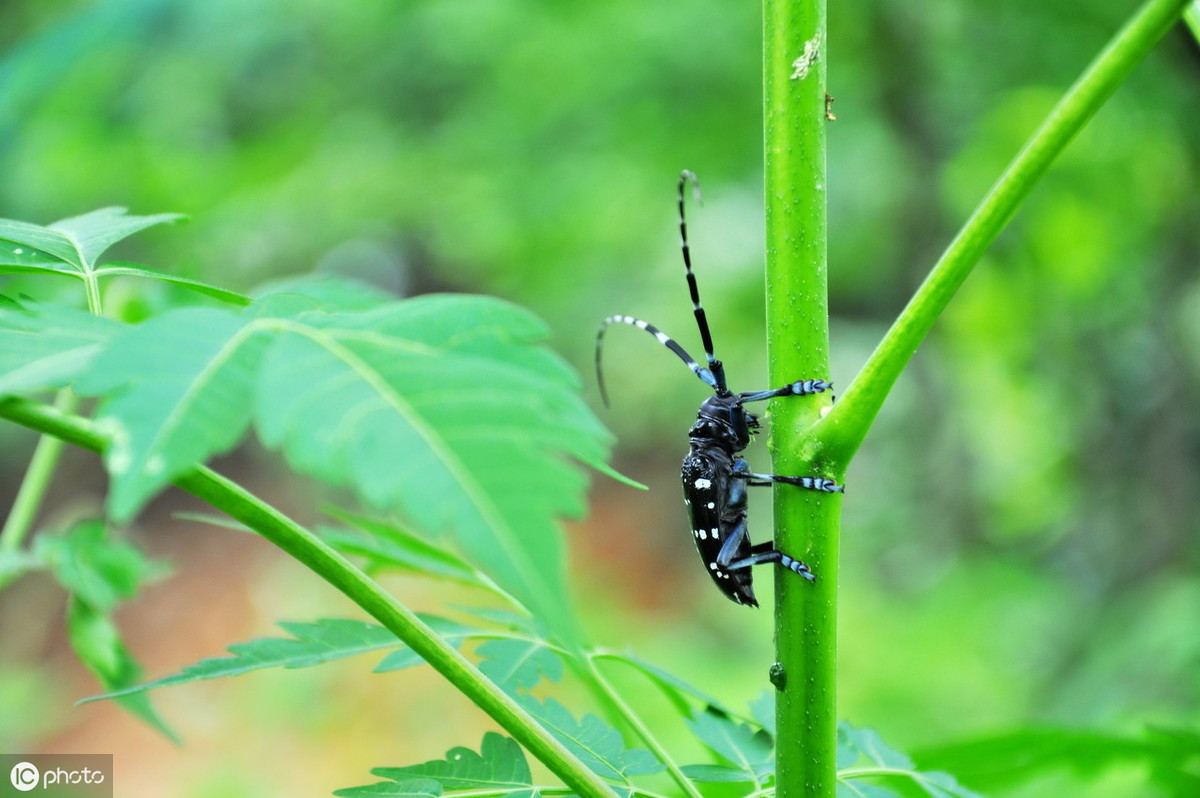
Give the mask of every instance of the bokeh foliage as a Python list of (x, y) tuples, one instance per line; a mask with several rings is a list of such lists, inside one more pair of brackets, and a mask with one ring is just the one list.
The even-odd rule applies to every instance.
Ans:
[[(451, 0), (424, 2), (100, 0), (95, 2), (8, 0), (0, 13), (0, 216), (45, 222), (107, 205), (189, 214), (188, 224), (143, 235), (121, 252), (134, 260), (237, 289), (319, 267), (414, 293), (436, 288), (496, 293), (530, 306), (550, 322), (558, 347), (587, 369), (594, 322), (614, 311), (636, 314), (691, 342), (675, 240), (671, 180), (686, 165), (704, 179), (707, 204), (692, 217), (697, 269), (731, 378), (741, 388), (763, 387), (759, 16), (755, 4)], [(1133, 76), (1055, 167), (970, 281), (898, 387), (849, 477), (843, 562), (842, 714), (905, 747), (1040, 722), (1140, 731), (1147, 722), (1182, 723), (1200, 712), (1200, 423), (1200, 53), (1180, 30)], [(966, 213), (1063, 89), (1129, 11), (1130, 3), (1015, 0), (1001, 5), (886, 0), (831, 7), (828, 58), (836, 121), (829, 127), (834, 381), (844, 386)], [(648, 500), (606, 483), (596, 492), (597, 516), (620, 528), (581, 529), (581, 582), (611, 588), (580, 603), (613, 605), (594, 621), (612, 641), (687, 653), (675, 669), (747, 699), (760, 690), (768, 619), (727, 608), (696, 574), (671, 470), (700, 387), (666, 355), (633, 335), (609, 341), (615, 410), (606, 417), (622, 439), (623, 469), (655, 488)], [(173, 301), (171, 291), (115, 286), (107, 301), (128, 315)], [(20, 278), (17, 290), (44, 296), (47, 282)], [(764, 503), (756, 514), (756, 538), (768, 534)], [(606, 506), (632, 503), (639, 511), (614, 515)], [(4, 465), (17, 474), (24, 461), (13, 451)], [(669, 589), (642, 588), (645, 572)]]

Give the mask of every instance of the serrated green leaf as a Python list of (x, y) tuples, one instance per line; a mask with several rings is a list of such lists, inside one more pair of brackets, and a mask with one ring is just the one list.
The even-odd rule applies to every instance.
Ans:
[(885, 744), (877, 732), (871, 729), (859, 729), (848, 723), (843, 722), (838, 724), (838, 739), (839, 749), (844, 748), (848, 751), (856, 752), (859, 756), (854, 760), (864, 759), (875, 766), (912, 771), (915, 766), (909, 757)]
[[(907, 771), (888, 768), (874, 769), (869, 767), (861, 770), (853, 768), (838, 774), (840, 782), (859, 790), (859, 794), (872, 795), (922, 795), (931, 798), (986, 798), (980, 794), (962, 786), (950, 774), (939, 772)], [(900, 792), (895, 792), (883, 786), (889, 784), (896, 785)], [(866, 790), (870, 787), (887, 792), (873, 793)]]
[(372, 568), (397, 568), (486, 588), (492, 586), (473, 567), (455, 555), (416, 536), (396, 524), (330, 508), (328, 513), (359, 530), (355, 532), (333, 528), (321, 528), (320, 533), (327, 542), (342, 552), (364, 557)]
[(92, 363), (75, 385), (80, 394), (103, 396), (97, 415), (99, 426), (111, 439), (104, 458), (112, 479), (108, 501), (111, 516), (119, 522), (130, 519), (151, 496), (195, 465), (236, 445), (249, 427), (256, 367), (269, 339), (257, 322), (224, 310), (205, 308), (188, 308), (172, 311), (123, 331)]
[(575, 376), (559, 358), (538, 344), (545, 328), (525, 311), (497, 300), (463, 296), (424, 297), (351, 313), (312, 311), (314, 300), (293, 294), (268, 296), (238, 315), (218, 309), (175, 310), (120, 333), (77, 381), (78, 391), (102, 397), (97, 419), (112, 441), (105, 455), (112, 478), (108, 507), (115, 520), (127, 520), (157, 491), (196, 464), (235, 445), (245, 431), (251, 406), (264, 444), (281, 449), (294, 467), (328, 482), (353, 488), (370, 506), (399, 514), (422, 532), (452, 531), (462, 552), (568, 643), (577, 633), (566, 590), (559, 517), (582, 513), (585, 476), (566, 457), (599, 467), (611, 438), (579, 398)]
[(342, 789), (336, 791), (332, 794), (343, 798), (357, 798), (361, 796), (372, 796), (376, 798), (436, 798), (442, 794), (440, 783), (430, 779), (413, 779), (402, 782), (382, 782), (372, 785)]
[(244, 306), (249, 305), (253, 300), (248, 296), (197, 280), (156, 271), (133, 264), (120, 262), (110, 262), (108, 265), (95, 269), (94, 273), (99, 277), (114, 276), (122, 276), (144, 278), (180, 286), (201, 294), (235, 305)]
[(184, 684), (196, 681), (240, 675), (261, 669), (277, 667), (292, 669), (311, 666), (337, 659), (402, 646), (395, 635), (383, 627), (362, 621), (343, 619), (322, 619), (315, 622), (282, 622), (278, 625), (293, 638), (261, 638), (229, 646), (228, 651), (234, 656), (205, 659), (185, 667), (177, 673), (115, 693), (91, 697), (85, 701), (100, 700), (162, 687)]
[(740, 723), (723, 714), (712, 711), (704, 711), (696, 715), (686, 723), (695, 735), (712, 750), (734, 767), (744, 771), (753, 781), (758, 778), (764, 766), (773, 760), (773, 750), (770, 737), (764, 732)]
[(103, 523), (89, 520), (60, 535), (42, 534), (36, 538), (32, 551), (35, 557), (47, 567), (63, 587), (100, 613), (110, 613), (120, 601), (134, 596), (142, 585), (165, 575), (169, 569), (163, 564), (151, 561), (136, 547), (126, 542), (112, 539)]
[[(473, 790), (484, 790), (513, 798), (533, 798), (538, 792), (533, 786), (531, 772), (522, 749), (514, 740), (493, 732), (484, 734), (479, 754), (466, 747), (450, 748), (445, 758), (407, 767), (389, 767), (372, 769), (372, 774), (402, 784), (418, 780), (430, 780), (438, 783), (444, 791)], [(368, 794), (345, 791), (334, 793), (340, 795)]]
[(889, 789), (861, 781), (838, 781), (837, 786), (836, 798), (900, 798), (899, 794)]
[(454, 609), (480, 619), (486, 623), (505, 629), (530, 638), (539, 637), (545, 638), (545, 630), (538, 625), (535, 619), (531, 618), (527, 615), (505, 609), (489, 607), (467, 607), (456, 605), (449, 605)]
[(77, 248), (65, 232), (17, 220), (0, 219), (0, 238), (11, 243), (17, 248), (23, 249), (27, 247), (31, 248), (69, 265), (72, 271), (79, 272), (85, 271)]
[[(15, 273), (39, 273), (55, 275), (63, 275), (80, 278), (81, 274), (69, 264), (48, 253), (27, 245), (22, 245), (11, 241), (0, 239), (0, 273), (10, 274)], [(7, 220), (0, 220), (1, 225)]]
[(704, 764), (684, 765), (680, 770), (691, 780), (704, 783), (748, 783), (756, 780), (753, 774), (739, 768), (718, 765)]
[(852, 726), (844, 722), (839, 722), (837, 732), (837, 745), (836, 766), (838, 770), (846, 769), (856, 764), (862, 756), (861, 752), (857, 748), (851, 735)]
[(1200, 761), (1200, 734), (1191, 730), (1148, 730), (1143, 737), (1088, 729), (1056, 728), (1027, 728), (963, 742), (954, 743), (916, 752), (916, 759), (923, 767), (948, 771), (982, 789), (998, 792), (1007, 791), (1048, 771), (1067, 770), (1086, 780), (1094, 778), (1114, 766), (1141, 767), (1150, 772), (1150, 780), (1170, 794), (1200, 793), (1200, 773), (1188, 773), (1189, 763)]
[[(116, 627), (107, 613), (101, 612), (78, 597), (72, 596), (68, 605), (67, 630), (69, 639), (75, 653), (106, 689), (119, 694), (141, 679), (142, 669), (123, 644)], [(117, 700), (120, 706), (146, 722), (173, 741), (179, 740), (175, 734), (159, 716), (146, 695), (123, 695)]]
[(566, 596), (562, 539), (555, 519), (583, 512), (584, 475), (564, 461), (566, 455), (599, 467), (610, 438), (578, 396), (576, 378), (559, 358), (538, 345), (545, 328), (525, 311), (497, 300), (463, 296), (430, 296), (390, 304), (359, 313), (308, 314), (270, 349), (263, 362), (257, 415), (260, 436), (268, 446), (282, 448), (292, 467), (338, 485), (347, 485), (372, 507), (401, 514), (413, 527), (429, 532), (452, 531), (461, 552), (568, 641), (578, 633)]
[(93, 360), (124, 328), (122, 324), (67, 307), (26, 301), (19, 303), (7, 299), (0, 304), (0, 394), (32, 392), (61, 387), (68, 384), (87, 369)]
[(773, 740), (776, 735), (776, 692), (772, 687), (762, 690), (758, 698), (750, 702), (751, 716)]
[(623, 653), (612, 651), (605, 651), (598, 657), (620, 662), (641, 672), (659, 687), (680, 713), (686, 716), (692, 714), (693, 708), (686, 698), (690, 698), (727, 715), (734, 715), (716, 698), (662, 668), (631, 653)]
[(896, 795), (890, 790), (872, 793), (869, 789), (882, 790), (882, 785), (898, 783), (903, 786), (905, 795), (915, 792), (935, 798), (984, 798), (977, 793), (959, 784), (955, 778), (947, 773), (917, 770), (911, 760), (904, 754), (887, 745), (876, 731), (869, 729), (858, 729), (843, 721), (838, 728), (838, 777), (840, 782), (859, 791), (851, 795)]
[(959, 784), (955, 778), (948, 773), (940, 772), (922, 772), (913, 778), (932, 798), (984, 798), (983, 796)]
[(640, 749), (627, 749), (619, 732), (590, 713), (578, 721), (563, 705), (549, 697), (543, 702), (522, 693), (518, 700), (543, 726), (578, 757), (588, 768), (606, 780), (628, 784), (631, 776), (659, 773), (663, 767), (650, 752)]
[[(440, 617), (421, 615), (422, 619), (448, 643), (456, 648), (460, 648), (466, 640), (490, 635), (491, 631), (466, 625)], [(410, 648), (404, 647), (390, 653), (373, 669), (373, 673), (384, 673), (424, 664), (425, 660)]]
[(479, 669), (495, 683), (510, 692), (520, 689), (531, 689), (543, 678), (556, 683), (563, 678), (563, 663), (559, 655), (543, 641), (537, 639), (527, 640), (497, 639), (488, 641), (477, 648), (481, 659)]
[[(32, 248), (70, 266), (72, 270), (82, 273), (92, 269), (104, 251), (119, 241), (147, 227), (182, 218), (179, 214), (160, 214), (149, 216), (129, 216), (124, 208), (110, 207), (55, 222), (46, 227), (14, 220), (0, 219), (0, 238), (14, 245), (15, 249)], [(51, 266), (54, 261), (46, 260), (44, 265)]]
[(273, 294), (296, 294), (306, 296), (315, 301), (319, 307), (336, 310), (367, 310), (396, 300), (395, 296), (373, 285), (349, 278), (324, 274), (309, 274), (272, 281), (255, 288), (253, 297), (263, 298)]
[[(147, 216), (130, 216), (124, 207), (108, 207), (52, 223), (48, 229), (65, 237), (71, 248), (74, 258), (63, 259), (89, 270), (98, 262), (100, 256), (112, 245), (137, 232), (152, 226), (181, 219), (183, 215), (170, 213)], [(0, 232), (0, 237), (9, 237)], [(54, 250), (45, 250), (57, 255)]]

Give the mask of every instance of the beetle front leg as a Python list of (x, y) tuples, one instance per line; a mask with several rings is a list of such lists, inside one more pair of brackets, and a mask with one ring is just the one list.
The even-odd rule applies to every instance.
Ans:
[(809, 379), (793, 382), (779, 388), (760, 391), (739, 393), (739, 398), (742, 403), (762, 401), (777, 397), (811, 395), (833, 389), (832, 383), (822, 380), (813, 380)]
[(788, 484), (816, 491), (844, 493), (845, 488), (832, 480), (818, 477), (798, 477), (762, 474), (745, 472), (732, 474), (734, 477), (748, 480), (746, 485), (759, 487), (768, 486), (774, 483)]

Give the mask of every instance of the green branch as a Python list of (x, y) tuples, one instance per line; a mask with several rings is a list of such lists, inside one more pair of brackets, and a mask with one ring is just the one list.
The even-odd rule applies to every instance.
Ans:
[[(824, 0), (764, 0), (764, 91), (767, 327), (770, 385), (829, 377), (826, 245), (825, 104), (826, 45)], [(781, 569), (776, 579), (776, 663), (773, 681), (777, 689), (777, 784), (780, 797), (803, 796), (833, 798), (836, 791), (836, 606), (840, 497), (786, 487), (774, 489), (774, 537), (780, 549), (808, 562), (818, 576), (814, 585)], [(771, 406), (771, 446), (774, 474), (819, 475), (840, 479), (842, 475), (816, 459), (806, 441), (829, 397), (777, 398)]]
[[(298, 560), (351, 599), (418, 654), (456, 688), (491, 717), (577, 794), (594, 798), (612, 795), (612, 789), (536, 722), (527, 712), (483, 675), (467, 658), (447, 643), (403, 605), (332, 548), (298, 524), (235, 483), (201, 465), (174, 481), (175, 485), (222, 510)], [(90, 421), (25, 399), (7, 398), (0, 401), (0, 416), (86, 449), (102, 453), (108, 442)]]
[(858, 449), (893, 384), (963, 281), (993, 242), (1040, 177), (1097, 110), (1178, 19), (1189, 0), (1150, 0), (1136, 13), (1078, 79), (996, 183), (950, 245), (838, 403), (814, 431), (825, 455), (843, 467)]

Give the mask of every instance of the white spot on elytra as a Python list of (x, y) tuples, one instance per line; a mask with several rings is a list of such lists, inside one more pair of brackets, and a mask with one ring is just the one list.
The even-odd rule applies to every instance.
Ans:
[(819, 59), (820, 38), (819, 34), (805, 42), (803, 54), (794, 60), (792, 64), (793, 71), (790, 77), (793, 80), (804, 80), (809, 74), (813, 65)]
[(694, 486), (697, 489), (710, 489), (712, 484), (711, 480), (704, 478), (695, 479)]
[(718, 567), (716, 563), (714, 562), (713, 562), (709, 564), (711, 570), (716, 571)]
[(710, 532), (712, 539), (716, 540), (719, 536), (719, 528), (712, 528)]
[(703, 540), (707, 538), (705, 530), (702, 529), (698, 531), (699, 539)]
[(715, 503), (713, 502), (708, 502), (707, 505), (706, 505), (708, 509), (715, 509)]

